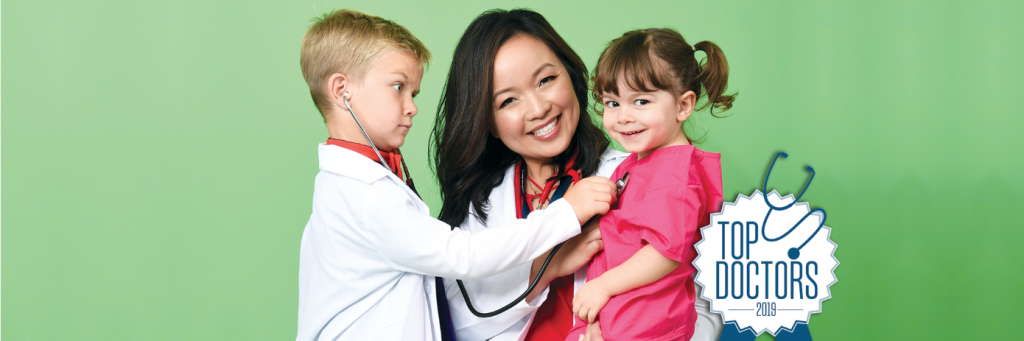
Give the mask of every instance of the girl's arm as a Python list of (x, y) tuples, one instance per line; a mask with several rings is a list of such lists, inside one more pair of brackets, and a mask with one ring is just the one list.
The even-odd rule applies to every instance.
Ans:
[(611, 297), (654, 282), (670, 273), (681, 263), (670, 259), (662, 255), (650, 245), (646, 245), (624, 263), (607, 271), (602, 275), (585, 283), (574, 296), (573, 303), (573, 313), (581, 319), (590, 323), (594, 322), (599, 312)]

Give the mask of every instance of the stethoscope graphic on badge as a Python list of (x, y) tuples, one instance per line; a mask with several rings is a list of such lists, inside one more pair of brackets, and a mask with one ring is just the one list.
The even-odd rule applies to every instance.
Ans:
[(765, 241), (772, 242), (778, 241), (784, 238), (796, 229), (803, 221), (816, 212), (820, 212), (821, 216), (820, 223), (812, 234), (801, 244), (797, 247), (790, 248), (787, 254), (789, 258), (794, 260), (800, 257), (800, 251), (821, 229), (825, 222), (827, 216), (825, 211), (820, 208), (815, 208), (807, 213), (787, 231), (780, 236), (773, 238), (769, 238), (766, 232), (768, 219), (773, 211), (783, 211), (788, 209), (798, 202), (809, 186), (814, 177), (815, 173), (814, 169), (810, 166), (806, 166), (806, 170), (812, 173), (800, 194), (790, 203), (782, 207), (777, 207), (769, 202), (766, 188), (771, 171), (779, 157), (787, 158), (788, 154), (784, 152), (779, 152), (773, 161), (765, 177), (765, 181), (762, 189), (764, 201), (769, 208), (761, 227), (762, 236)]

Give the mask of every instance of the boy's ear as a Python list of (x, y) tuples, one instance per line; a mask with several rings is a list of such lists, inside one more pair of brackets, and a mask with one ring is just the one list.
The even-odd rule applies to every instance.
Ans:
[(692, 113), (695, 108), (696, 101), (696, 97), (694, 91), (688, 91), (683, 94), (677, 98), (677, 104), (678, 110), (676, 120), (681, 123), (686, 120)]
[(335, 73), (327, 78), (327, 89), (330, 99), (334, 102), (337, 107), (348, 110), (343, 97), (350, 89), (350, 79), (345, 74), (339, 73)]

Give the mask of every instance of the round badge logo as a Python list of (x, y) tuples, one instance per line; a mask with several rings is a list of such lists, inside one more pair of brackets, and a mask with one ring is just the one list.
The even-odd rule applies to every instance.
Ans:
[(694, 264), (698, 271), (695, 281), (703, 286), (702, 297), (711, 302), (711, 310), (721, 314), (725, 323), (735, 323), (741, 331), (752, 330), (755, 335), (765, 332), (775, 335), (784, 329), (793, 330), (797, 323), (807, 323), (811, 313), (821, 312), (821, 302), (830, 297), (829, 286), (836, 282), (834, 270), (840, 262), (833, 256), (837, 245), (829, 239), (831, 228), (824, 226), (825, 212), (821, 208), (810, 210), (807, 202), (797, 202), (803, 193), (795, 198), (790, 194), (783, 198), (774, 190), (766, 195), (760, 191), (755, 191), (749, 197), (741, 194), (734, 203), (724, 203), (721, 213), (711, 215), (711, 224), (701, 230), (703, 238), (696, 246), (698, 254)]

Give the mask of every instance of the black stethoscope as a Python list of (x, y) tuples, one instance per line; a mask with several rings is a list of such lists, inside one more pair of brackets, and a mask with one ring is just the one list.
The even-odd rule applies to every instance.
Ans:
[(815, 174), (814, 169), (809, 166), (805, 167), (807, 171), (811, 172), (811, 175), (800, 194), (789, 204), (782, 207), (776, 207), (769, 202), (766, 189), (772, 168), (779, 157), (787, 158), (788, 154), (784, 152), (779, 152), (773, 161), (766, 175), (763, 190), (764, 201), (770, 207), (762, 224), (762, 237), (769, 242), (774, 242), (782, 239), (792, 232), (807, 218), (816, 212), (820, 212), (822, 217), (820, 223), (813, 234), (803, 242), (800, 246), (792, 248), (787, 253), (790, 258), (795, 260), (799, 257), (800, 251), (821, 229), (826, 219), (826, 212), (820, 208), (815, 208), (806, 214), (786, 232), (780, 236), (775, 238), (771, 238), (767, 237), (766, 230), (767, 222), (772, 211), (780, 211), (788, 209), (797, 203), (809, 186)]
[[(457, 279), (456, 281), (466, 304), (472, 314), (478, 317), (485, 318), (496, 316), (507, 311), (526, 298), (527, 295), (535, 289), (549, 264), (555, 254), (562, 246), (564, 242), (556, 245), (545, 259), (533, 280), (525, 291), (518, 297), (504, 306), (494, 311), (488, 312), (481, 312), (476, 310), (470, 299), (467, 291), (462, 281)], [(524, 220), (531, 213), (530, 206), (525, 194), (526, 171), (525, 166), (520, 173), (520, 191), (524, 194), (520, 203)], [(550, 203), (562, 197), (571, 183), (572, 176), (563, 176), (560, 180), (559, 186), (552, 195)], [(629, 179), (629, 172), (626, 172), (623, 177), (616, 181), (616, 195), (620, 195), (627, 184)]]

